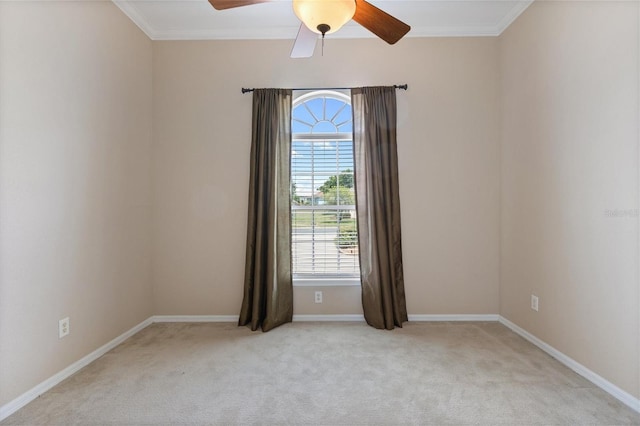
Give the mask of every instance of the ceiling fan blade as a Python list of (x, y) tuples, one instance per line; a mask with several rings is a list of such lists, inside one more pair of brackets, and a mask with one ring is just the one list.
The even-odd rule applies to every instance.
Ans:
[(267, 2), (272, 0), (209, 0), (209, 3), (217, 10), (221, 10), (245, 6)]
[(364, 0), (356, 0), (356, 11), (353, 20), (369, 30), (385, 41), (390, 44), (394, 44), (410, 31), (410, 26), (383, 11)]
[(313, 56), (313, 55), (318, 38), (318, 34), (314, 32), (307, 28), (306, 24), (301, 24), (290, 55), (291, 58), (307, 58)]

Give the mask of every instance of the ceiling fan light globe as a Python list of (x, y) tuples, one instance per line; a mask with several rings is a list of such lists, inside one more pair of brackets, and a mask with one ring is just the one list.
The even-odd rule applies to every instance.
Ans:
[(310, 30), (319, 34), (322, 32), (317, 27), (322, 24), (328, 25), (331, 28), (325, 33), (329, 34), (338, 30), (346, 23), (353, 18), (356, 8), (355, 0), (293, 0), (293, 8), (296, 15)]

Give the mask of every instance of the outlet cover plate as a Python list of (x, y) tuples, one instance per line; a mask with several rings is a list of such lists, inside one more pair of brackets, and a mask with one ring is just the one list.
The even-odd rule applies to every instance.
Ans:
[(70, 324), (69, 317), (67, 317), (60, 320), (59, 321), (59, 338), (62, 338), (68, 335), (70, 331)]
[(537, 296), (532, 294), (531, 297), (531, 309), (537, 312), (539, 307), (539, 300)]

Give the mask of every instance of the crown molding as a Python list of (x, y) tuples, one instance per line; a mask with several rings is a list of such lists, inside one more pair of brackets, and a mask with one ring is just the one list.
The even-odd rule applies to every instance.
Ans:
[[(275, 27), (267, 29), (253, 30), (223, 30), (207, 29), (183, 31), (179, 30), (156, 31), (141, 27), (150, 39), (157, 41), (184, 40), (270, 40), (281, 39), (294, 41), (298, 27)], [(498, 36), (501, 31), (498, 27), (490, 26), (481, 26), (475, 27), (470, 26), (466, 27), (413, 27), (411, 31), (405, 38), (444, 37), (477, 37)], [(339, 31), (327, 37), (327, 40), (348, 39), (377, 39), (375, 35), (359, 28), (344, 28)]]
[[(255, 29), (240, 28), (232, 29), (204, 29), (182, 30), (167, 30), (155, 29), (144, 17), (135, 6), (135, 0), (111, 0), (114, 4), (152, 40), (236, 40), (283, 39), (294, 40), (298, 30), (297, 26), (283, 26)], [(485, 37), (498, 36), (523, 12), (532, 4), (534, 0), (524, 0), (515, 3), (511, 10), (495, 25), (476, 26), (472, 25), (458, 26), (414, 26), (406, 37), (410, 38), (429, 37)], [(357, 25), (348, 25), (329, 37), (333, 39), (376, 38), (372, 33)]]
[(147, 20), (143, 16), (136, 8), (133, 1), (129, 0), (112, 0), (113, 3), (135, 24), (152, 40), (155, 40), (154, 36), (156, 32), (154, 30)]
[(496, 26), (497, 34), (495, 35), (500, 35), (505, 30), (531, 5), (535, 0), (525, 0), (517, 3), (504, 17)]

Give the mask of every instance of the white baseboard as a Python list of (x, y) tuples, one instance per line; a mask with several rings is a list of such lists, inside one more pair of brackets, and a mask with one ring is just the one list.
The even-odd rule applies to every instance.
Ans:
[(239, 315), (158, 315), (151, 317), (152, 323), (186, 322), (232, 322), (237, 323), (239, 319)]
[(408, 315), (409, 321), (424, 322), (434, 322), (457, 321), (484, 322), (484, 321), (493, 322), (498, 321), (500, 315), (496, 314), (436, 314), (432, 315), (428, 314), (415, 314), (413, 315)]
[[(418, 314), (414, 315), (409, 315), (409, 321), (423, 322), (450, 321), (498, 321), (500, 315), (494, 314), (455, 314), (429, 315)], [(238, 322), (239, 316), (235, 315), (158, 315), (151, 318), (153, 323), (186, 322)], [(293, 314), (293, 322), (344, 322), (365, 321), (363, 314)]]
[[(232, 315), (162, 315), (152, 317), (154, 323), (185, 322), (238, 322), (239, 317)], [(363, 314), (293, 314), (293, 322), (365, 322)], [(473, 319), (479, 317), (476, 315), (418, 315), (409, 317), (410, 321), (497, 321), (497, 314), (488, 319), (484, 316), (480, 319)]]
[(146, 327), (152, 323), (152, 318), (150, 317), (114, 339), (92, 352), (46, 380), (42, 382), (8, 403), (0, 407), (0, 421), (1, 421), (17, 411), (81, 369), (97, 359)]
[(363, 315), (359, 314), (343, 314), (325, 315), (297, 314), (293, 316), (293, 322), (335, 322), (339, 321), (352, 322), (364, 322), (365, 320)]
[[(475, 322), (484, 321), (497, 322), (500, 316), (496, 314), (455, 314), (429, 315), (417, 314), (415, 315), (409, 315), (409, 321), (422, 322), (455, 321), (473, 321)], [(162, 315), (152, 317), (153, 323), (184, 322), (238, 322), (239, 317), (236, 315)], [(352, 322), (365, 321), (363, 314), (293, 314), (293, 322)]]
[[(237, 323), (240, 317), (236, 315), (161, 315), (152, 317), (154, 323), (187, 322), (230, 322)], [(355, 314), (333, 315), (309, 315), (304, 314), (300, 315), (293, 315), (293, 321), (297, 322), (302, 321), (324, 322), (327, 321), (364, 321), (364, 316)]]
[[(498, 321), (499, 315), (495, 314), (474, 314), (468, 315), (462, 314), (458, 315), (454, 314), (440, 315), (429, 315), (418, 314), (414, 315), (408, 315), (409, 321), (422, 322), (455, 321), (472, 321), (476, 322), (483, 321), (487, 321), (494, 322)], [(307, 321), (311, 322), (315, 321), (319, 322), (332, 321), (365, 321), (364, 316), (360, 314), (319, 315), (313, 315), (302, 314), (293, 316), (293, 321)]]
[(596, 385), (637, 412), (640, 412), (640, 399), (636, 398), (632, 395), (621, 389), (589, 369), (543, 341), (502, 316), (499, 316), (499, 322), (504, 325), (548, 354), (578, 374), (582, 376)]

